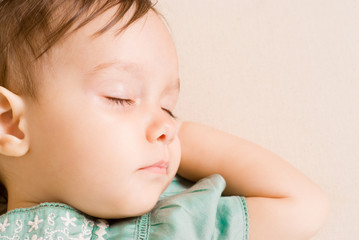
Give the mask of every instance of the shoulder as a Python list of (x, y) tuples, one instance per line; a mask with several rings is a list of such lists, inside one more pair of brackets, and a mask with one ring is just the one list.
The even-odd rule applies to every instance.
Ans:
[[(173, 236), (177, 237), (182, 234), (184, 238), (191, 239), (206, 239), (226, 239), (247, 240), (249, 228), (248, 221), (248, 215), (246, 201), (244, 197), (236, 196), (231, 196), (223, 197), (222, 193), (226, 185), (226, 183), (222, 176), (216, 174), (202, 179), (196, 183), (189, 184), (180, 192), (174, 195), (170, 195), (160, 200), (151, 213), (150, 217), (152, 228), (151, 232), (167, 232), (172, 231)], [(161, 239), (168, 239), (161, 236)], [(184, 181), (182, 178), (180, 181)]]

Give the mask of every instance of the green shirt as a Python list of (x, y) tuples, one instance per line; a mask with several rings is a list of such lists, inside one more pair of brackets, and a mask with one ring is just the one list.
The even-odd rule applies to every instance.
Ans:
[(199, 181), (195, 184), (177, 176), (161, 196), (155, 207), (148, 213), (139, 217), (106, 220), (91, 217), (67, 205), (60, 203), (43, 203), (33, 207), (16, 209), (0, 216), (0, 239), (15, 240), (58, 240), (63, 239), (84, 240), (102, 239), (145, 240), (171, 240), (175, 239), (194, 240), (207, 240), (221, 239), (248, 240), (248, 215), (245, 198), (237, 196), (226, 197), (220, 196), (225, 187), (225, 180), (219, 175), (213, 175)]

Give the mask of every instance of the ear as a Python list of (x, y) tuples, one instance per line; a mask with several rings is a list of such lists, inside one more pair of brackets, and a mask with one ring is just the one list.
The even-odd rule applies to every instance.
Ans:
[(29, 138), (27, 132), (26, 122), (24, 116), (24, 103), (23, 99), (19, 96), (10, 91), (5, 88), (0, 86), (0, 154), (9, 156), (18, 157), (25, 155), (29, 149)]

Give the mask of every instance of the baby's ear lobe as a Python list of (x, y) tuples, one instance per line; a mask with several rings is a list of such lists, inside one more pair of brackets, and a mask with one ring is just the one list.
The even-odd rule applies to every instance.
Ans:
[(10, 156), (17, 157), (25, 155), (29, 149), (29, 138), (27, 133), (26, 124), (24, 116), (24, 104), (23, 99), (19, 96), (10, 91), (5, 88), (0, 86), (0, 154)]

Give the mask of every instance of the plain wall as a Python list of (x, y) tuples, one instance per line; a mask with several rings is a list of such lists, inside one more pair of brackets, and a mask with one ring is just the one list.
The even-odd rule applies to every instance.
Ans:
[(359, 159), (359, 1), (351, 0), (274, 0), (270, 1), (252, 0), (160, 0), (157, 5), (167, 20), (178, 51), (180, 67), (181, 89), (180, 99), (175, 112), (181, 119), (201, 122), (255, 142), (279, 155), (306, 174), (326, 192), (333, 206), (327, 223), (313, 240), (359, 239), (359, 191), (358, 187)]

